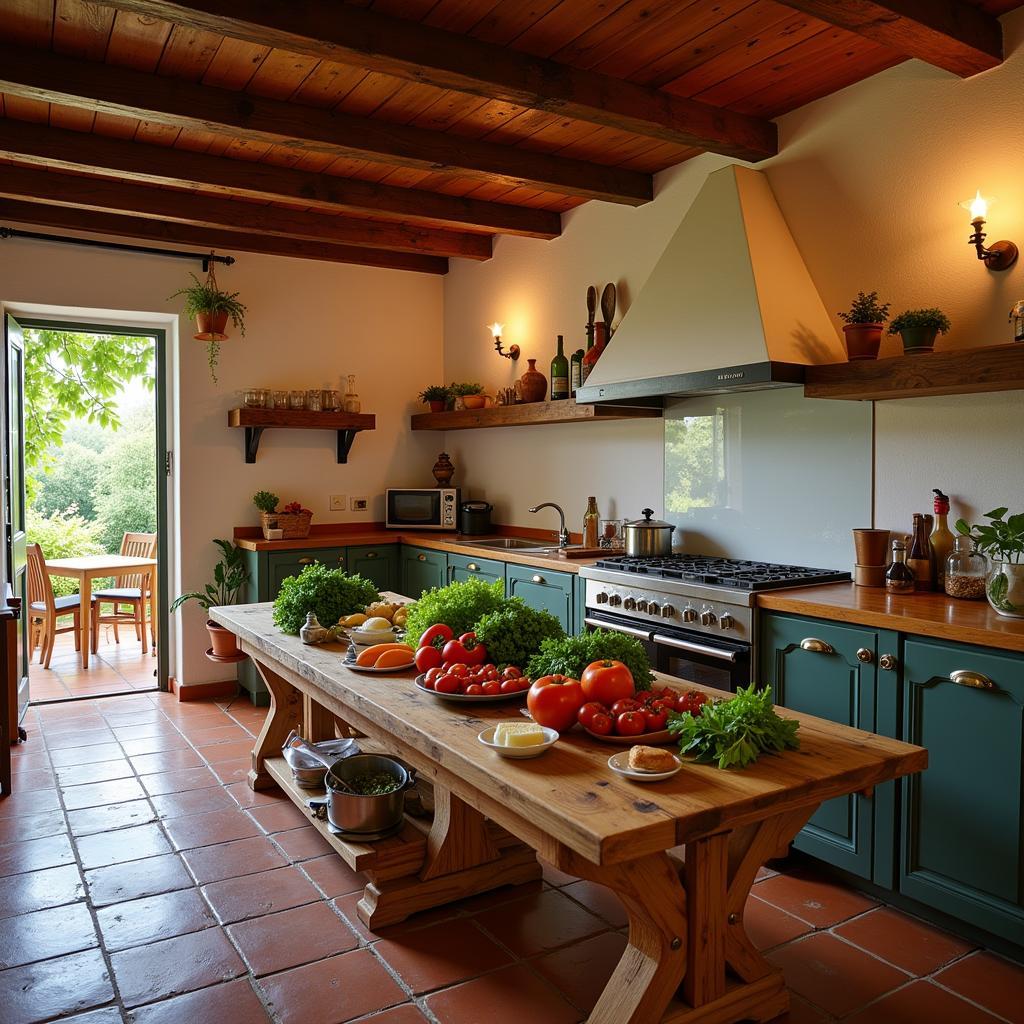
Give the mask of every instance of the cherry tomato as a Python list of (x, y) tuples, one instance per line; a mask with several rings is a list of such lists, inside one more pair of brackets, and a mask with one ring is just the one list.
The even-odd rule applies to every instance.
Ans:
[(664, 710), (645, 710), (643, 713), (645, 721), (645, 731), (650, 732), (657, 732), (665, 729), (667, 725), (667, 712)]
[(572, 678), (556, 674), (542, 677), (534, 682), (528, 692), (527, 702), (529, 711), (537, 724), (562, 732), (570, 728), (576, 721), (578, 712), (584, 703), (583, 692), (580, 682)]
[(459, 678), (466, 678), (469, 674), (469, 667), (463, 663), (455, 663), (450, 666), (448, 673)]
[(451, 674), (444, 674), (435, 681), (434, 688), (437, 693), (452, 694), (458, 692), (460, 685), (460, 680), (455, 676)]
[(607, 735), (611, 734), (613, 727), (613, 721), (609, 714), (602, 712), (593, 715), (587, 727), (589, 731), (598, 735)]
[(469, 696), (478, 696), (483, 694), (483, 687), (478, 683), (471, 683), (465, 687), (465, 694)]
[(431, 677), (428, 675), (424, 677), (422, 684), (423, 688), (430, 690), (435, 690), (435, 681), (436, 677)]
[(635, 690), (633, 677), (626, 665), (619, 661), (609, 660), (599, 660), (588, 665), (581, 675), (581, 683), (586, 701), (594, 701), (611, 706), (621, 699), (633, 697)]
[(490, 680), (482, 684), (482, 690), (485, 695), (497, 695), (500, 691), (500, 683), (495, 680)]
[(428, 670), (425, 675), (425, 681), (432, 683), (441, 675), (445, 674), (443, 670), (439, 667), (435, 667)]
[(501, 693), (508, 694), (520, 692), (518, 680), (511, 679), (501, 681), (498, 685)]
[(510, 677), (505, 677), (500, 674), (496, 666), (492, 664), (487, 666), (485, 672), (487, 680), (498, 680), (504, 678), (512, 678)]
[(580, 708), (577, 715), (577, 719), (584, 728), (590, 728), (590, 723), (596, 714), (607, 714), (607, 708), (601, 703), (592, 701), (585, 704)]
[(625, 698), (616, 701), (609, 706), (612, 714), (616, 719), (620, 715), (629, 712), (634, 712), (640, 710), (641, 706), (639, 702), (631, 698)]
[(525, 677), (521, 677), (515, 680), (518, 685), (518, 689), (520, 692), (527, 691), (531, 688), (531, 681)]
[(454, 634), (451, 628), (443, 623), (438, 623), (429, 627), (422, 635), (419, 642), (420, 646), (434, 646), (439, 648), (452, 639)]
[(509, 665), (511, 666), (506, 666), (502, 673), (503, 677), (508, 678), (520, 678), (523, 674), (521, 669), (515, 666)]
[(416, 651), (415, 658), (415, 662), (417, 669), (421, 672), (425, 672), (441, 665), (442, 657), (441, 652), (435, 647), (430, 645), (421, 647)]
[(615, 720), (615, 728), (618, 735), (627, 736), (641, 735), (647, 730), (644, 713), (636, 711), (627, 711), (618, 715)]

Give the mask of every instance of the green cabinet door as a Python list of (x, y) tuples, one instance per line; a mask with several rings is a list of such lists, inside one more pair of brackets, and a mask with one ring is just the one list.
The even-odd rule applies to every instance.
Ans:
[(914, 899), (1001, 936), (1018, 945), (1024, 945), (1024, 765), (1024, 656), (921, 638), (907, 638), (904, 649), (904, 740), (927, 747), (930, 761), (926, 770), (903, 780), (903, 826), (900, 861), (900, 890)]
[(488, 583), (500, 582), (505, 583), (506, 564), (502, 561), (452, 554), (447, 555), (448, 571), (448, 582), (463, 582), (469, 579), (479, 579)]
[(332, 568), (346, 569), (346, 550), (342, 548), (313, 548), (269, 552), (267, 560), (267, 573), (269, 592), (268, 600), (274, 600), (279, 592), (283, 581), (289, 577), (299, 575), (306, 566), (319, 562)]
[(573, 574), (539, 569), (509, 563), (506, 567), (506, 592), (509, 597), (521, 597), (529, 607), (550, 612), (558, 619), (567, 634), (573, 631)]
[(358, 574), (372, 581), (378, 590), (397, 592), (399, 588), (399, 578), (398, 545), (394, 544), (367, 546), (351, 546), (346, 549), (347, 572)]
[[(852, 727), (896, 737), (899, 700), (897, 672), (877, 668), (880, 655), (897, 651), (898, 635), (887, 631), (766, 612), (761, 619), (761, 683), (771, 684), (776, 704)], [(895, 786), (891, 782), (876, 787), (871, 795), (854, 794), (827, 801), (818, 809), (794, 842), (795, 847), (859, 876), (892, 888), (893, 882), (895, 811)]]
[(401, 548), (400, 567), (401, 594), (413, 600), (418, 599), (424, 591), (445, 586), (447, 574), (447, 557), (446, 552), (402, 544)]

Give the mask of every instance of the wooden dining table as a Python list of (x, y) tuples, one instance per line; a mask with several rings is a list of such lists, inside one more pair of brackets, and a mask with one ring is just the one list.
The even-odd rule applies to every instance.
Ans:
[[(409, 806), (400, 833), (370, 844), (334, 832), (326, 821), (310, 819), (350, 868), (368, 877), (357, 913), (374, 930), (421, 911), (502, 886), (541, 878), (539, 856), (561, 870), (611, 888), (623, 904), (629, 919), (629, 943), (588, 1020), (590, 1024), (730, 1024), (741, 1020), (768, 1021), (788, 1010), (788, 994), (782, 972), (761, 955), (744, 928), (744, 910), (752, 883), (766, 860), (780, 856), (823, 801), (854, 792), (866, 792), (927, 767), (927, 752), (922, 748), (780, 708), (780, 715), (800, 720), (799, 749), (765, 756), (743, 771), (687, 762), (675, 776), (655, 784), (639, 784), (617, 776), (606, 762), (617, 749), (577, 731), (565, 735), (538, 759), (504, 760), (478, 742), (480, 731), (500, 720), (518, 719), (519, 703), (466, 705), (447, 701), (414, 685), (414, 672), (368, 675), (345, 667), (343, 644), (308, 646), (274, 627), (271, 604), (212, 608), (210, 617), (234, 633), (242, 650), (252, 657), (271, 694), (271, 709), (253, 749), (249, 785), (256, 790), (277, 786), (309, 815), (311, 791), (298, 787), (280, 749), (292, 728), (313, 742), (339, 735), (358, 735), (364, 749), (387, 752), (416, 769), (424, 814)], [(704, 687), (696, 687), (716, 697), (728, 696)], [(688, 685), (663, 676), (661, 683)]]
[[(84, 610), (90, 608), (92, 597), (92, 583), (94, 579), (140, 573), (149, 575), (148, 588), (152, 596), (150, 600), (150, 620), (155, 623), (155, 597), (157, 590), (157, 563), (156, 559), (113, 554), (94, 555), (47, 560), (46, 569), (49, 575), (75, 579), (79, 582), (80, 607)], [(81, 614), (80, 619), (80, 649), (82, 668), (88, 668), (91, 645), (91, 614)], [(147, 649), (146, 633), (143, 629), (143, 651)]]

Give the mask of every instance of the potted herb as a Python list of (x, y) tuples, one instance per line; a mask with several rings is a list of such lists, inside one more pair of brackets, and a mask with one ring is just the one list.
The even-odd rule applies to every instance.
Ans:
[(278, 496), (266, 490), (262, 490), (253, 495), (253, 502), (261, 514), (261, 525), (263, 533), (265, 539), (272, 540), (283, 539), (283, 531), (279, 526), (275, 513), (279, 502)]
[(194, 274), (190, 274), (194, 283), (172, 294), (170, 300), (184, 295), (185, 301), (183, 312), (186, 317), (195, 321), (197, 332), (193, 337), (207, 343), (208, 364), (213, 382), (218, 382), (216, 371), (221, 341), (229, 337), (225, 332), (228, 318), (244, 338), (246, 306), (238, 300), (238, 292), (225, 292), (218, 287), (212, 262), (205, 282), (200, 281)]
[(853, 301), (849, 311), (839, 312), (838, 316), (845, 322), (844, 332), (849, 361), (872, 359), (876, 359), (880, 347), (882, 330), (888, 317), (890, 303), (879, 303), (877, 291), (866, 294), (861, 291)]
[(448, 403), (450, 407), (457, 409), (461, 408), (470, 409), (482, 408), (486, 403), (486, 398), (483, 393), (484, 389), (481, 384), (472, 382), (453, 383), (448, 386), (449, 398)]
[[(245, 551), (230, 541), (218, 539), (212, 542), (221, 549), (222, 556), (214, 568), (213, 582), (206, 584), (204, 590), (185, 593), (176, 598), (170, 607), (172, 613), (189, 600), (194, 600), (206, 611), (212, 608), (235, 604), (250, 575), (245, 562)], [(234, 662), (248, 657), (237, 648), (235, 635), (209, 618), (206, 623), (210, 637), (211, 647), (206, 653), (210, 660), (218, 662)]]
[(988, 556), (990, 564), (986, 580), (986, 595), (991, 606), (999, 614), (1007, 617), (1024, 618), (1024, 512), (1006, 517), (1008, 508), (1001, 507), (984, 514), (991, 522), (987, 525), (970, 525), (963, 519), (958, 520), (955, 525), (958, 532), (972, 539), (980, 551)]
[(933, 351), (936, 338), (939, 333), (946, 334), (951, 326), (948, 317), (937, 308), (930, 308), (905, 311), (894, 317), (887, 330), (890, 335), (901, 334), (905, 354), (927, 353)]
[(428, 405), (431, 412), (440, 412), (444, 411), (449, 395), (449, 387), (442, 385), (435, 385), (425, 388), (419, 395), (419, 400)]
[(259, 491), (253, 498), (253, 502), (260, 511), (263, 534), (266, 539), (301, 539), (310, 535), (312, 511), (304, 507), (298, 502), (292, 501), (277, 511), (278, 496), (266, 491)]

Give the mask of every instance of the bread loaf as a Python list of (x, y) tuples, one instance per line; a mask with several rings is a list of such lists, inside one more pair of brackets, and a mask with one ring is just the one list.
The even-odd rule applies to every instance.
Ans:
[(677, 764), (675, 757), (669, 750), (643, 745), (632, 746), (629, 752), (628, 763), (630, 769), (656, 772), (671, 771)]

